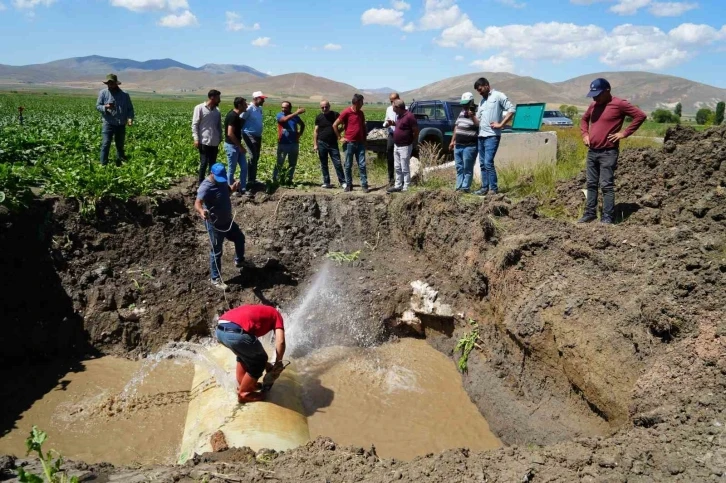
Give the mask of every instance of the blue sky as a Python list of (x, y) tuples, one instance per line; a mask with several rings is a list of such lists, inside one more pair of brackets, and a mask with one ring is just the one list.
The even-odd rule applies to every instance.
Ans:
[(726, 19), (722, 0), (665, 1), (647, 0), (403, 0), (367, 1), (279, 0), (0, 0), (0, 64), (22, 65), (93, 54), (142, 60), (167, 57), (196, 66), (206, 63), (246, 64), (269, 74), (305, 72), (349, 83), (360, 88), (389, 87), (406, 91), (450, 76), (483, 71), (506, 71), (554, 82), (599, 71), (644, 70), (675, 75), (726, 88)]

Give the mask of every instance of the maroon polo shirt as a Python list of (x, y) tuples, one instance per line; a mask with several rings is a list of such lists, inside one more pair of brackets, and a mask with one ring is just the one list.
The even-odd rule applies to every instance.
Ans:
[(396, 146), (411, 146), (414, 142), (414, 132), (417, 128), (417, 121), (414, 115), (410, 111), (406, 111), (405, 114), (398, 119), (395, 125), (395, 129), (393, 135), (393, 141)]

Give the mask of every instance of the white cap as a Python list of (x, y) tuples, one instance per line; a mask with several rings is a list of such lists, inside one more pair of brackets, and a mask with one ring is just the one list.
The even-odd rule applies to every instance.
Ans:
[(465, 105), (463, 104), (467, 104), (473, 100), (474, 100), (474, 98), (473, 94), (469, 92), (466, 92), (462, 94), (460, 104)]
[(252, 95), (253, 99), (256, 98), (267, 98), (266, 94), (265, 96), (261, 91), (254, 91)]

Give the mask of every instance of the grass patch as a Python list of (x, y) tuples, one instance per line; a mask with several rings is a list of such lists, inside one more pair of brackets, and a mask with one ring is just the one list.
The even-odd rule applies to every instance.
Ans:
[[(542, 217), (568, 219), (565, 207), (550, 203), (555, 198), (557, 184), (562, 181), (573, 178), (585, 168), (586, 159), (588, 148), (582, 142), (579, 129), (555, 129), (557, 133), (557, 158), (555, 163), (540, 163), (527, 167), (507, 167), (498, 171), (500, 191), (515, 199), (533, 196), (544, 204), (538, 210)], [(640, 138), (622, 140), (621, 151), (637, 148), (648, 147), (656, 148), (662, 146), (657, 142), (652, 140)]]

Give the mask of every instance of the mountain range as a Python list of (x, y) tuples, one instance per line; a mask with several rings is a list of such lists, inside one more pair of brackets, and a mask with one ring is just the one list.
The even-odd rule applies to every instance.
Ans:
[[(47, 63), (22, 66), (0, 65), (0, 86), (44, 87), (99, 89), (107, 73), (116, 72), (126, 90), (170, 94), (203, 94), (211, 88), (216, 88), (223, 92), (249, 96), (254, 90), (260, 90), (274, 98), (310, 102), (326, 98), (334, 102), (348, 102), (354, 93), (361, 91), (369, 102), (387, 102), (391, 88), (360, 89), (348, 84), (304, 73), (293, 73), (271, 76), (246, 65), (222, 64), (207, 64), (195, 67), (170, 59), (158, 59), (143, 61), (105, 57), (93, 55), (59, 60)], [(625, 98), (647, 111), (660, 107), (671, 108), (680, 101), (684, 113), (693, 113), (702, 106), (714, 107), (716, 103), (726, 99), (726, 89), (716, 87), (678, 77), (644, 72), (602, 72), (585, 75), (561, 82), (550, 83), (536, 78), (508, 73), (474, 73), (447, 78), (400, 94), (404, 100), (423, 99), (458, 99), (464, 91), (474, 93), (473, 84), (478, 77), (486, 77), (494, 88), (505, 93), (516, 103), (545, 102), (552, 106), (571, 104), (580, 107), (587, 105), (586, 93), (591, 80), (597, 77), (606, 77), (613, 87), (614, 95)]]

